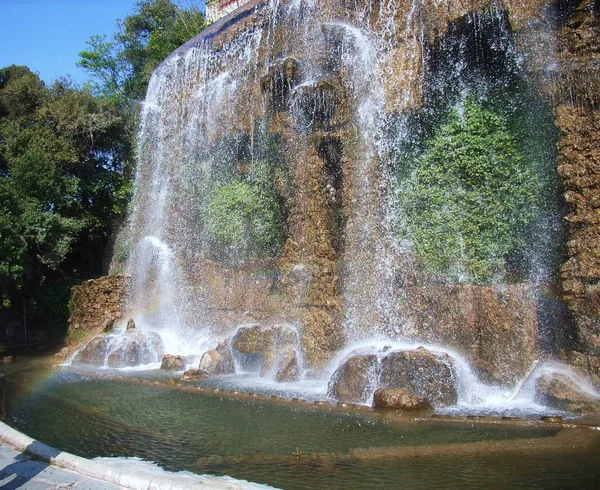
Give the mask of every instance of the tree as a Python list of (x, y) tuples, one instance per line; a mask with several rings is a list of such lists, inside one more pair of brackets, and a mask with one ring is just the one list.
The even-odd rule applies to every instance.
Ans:
[(117, 101), (120, 105), (132, 108), (136, 101), (143, 98), (152, 72), (171, 52), (200, 32), (206, 27), (204, 16), (197, 8), (191, 7), (186, 9), (178, 6), (170, 0), (142, 0), (137, 3), (133, 14), (118, 23), (118, 32), (112, 39), (102, 36), (93, 36), (88, 43), (89, 49), (80, 53), (79, 66), (87, 70), (93, 81), (92, 85), (94, 92)]
[[(94, 97), (88, 89), (75, 89), (69, 80), (59, 80), (48, 87), (26, 67), (13, 66), (0, 69), (0, 299), (4, 307), (20, 303), (22, 299), (35, 299), (40, 314), (48, 314), (47, 307), (60, 317), (65, 315), (66, 301), (49, 300), (61, 289), (61, 298), (65, 299), (69, 276), (89, 277), (101, 273), (103, 253), (116, 222), (122, 214), (129, 194), (129, 182), (124, 175), (124, 153), (120, 142), (123, 117), (112, 105)], [(44, 304), (44, 296), (50, 299)]]

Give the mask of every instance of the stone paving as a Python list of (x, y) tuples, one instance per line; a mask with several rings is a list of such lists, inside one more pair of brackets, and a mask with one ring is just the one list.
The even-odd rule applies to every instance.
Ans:
[(6, 443), (0, 443), (0, 490), (22, 489), (27, 490), (56, 490), (60, 489), (81, 490), (113, 490), (126, 488), (121, 486), (90, 478), (72, 471), (55, 466), (50, 466), (45, 463), (33, 459), (27, 455), (19, 452)]

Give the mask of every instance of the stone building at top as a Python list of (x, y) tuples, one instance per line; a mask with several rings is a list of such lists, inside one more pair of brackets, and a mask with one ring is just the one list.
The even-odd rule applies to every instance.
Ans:
[(216, 21), (234, 11), (238, 8), (245, 4), (251, 0), (207, 0), (205, 4), (206, 6), (206, 20), (211, 23)]

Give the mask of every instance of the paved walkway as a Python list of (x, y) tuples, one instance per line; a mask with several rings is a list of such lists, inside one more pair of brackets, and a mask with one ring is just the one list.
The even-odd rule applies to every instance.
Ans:
[(22, 489), (33, 490), (62, 489), (97, 490), (113, 490), (125, 488), (135, 490), (218, 490), (263, 490), (271, 487), (226, 477), (220, 477), (187, 473), (172, 473), (166, 472), (155, 466), (128, 460), (124, 461), (90, 460), (58, 450), (33, 439), (0, 422), (0, 490)]
[(0, 443), (0, 490), (20, 489), (27, 490), (56, 490), (60, 489), (83, 490), (112, 490), (123, 489), (124, 487), (85, 476), (67, 469), (49, 465), (40, 461), (33, 460), (28, 456), (19, 452), (6, 443)]

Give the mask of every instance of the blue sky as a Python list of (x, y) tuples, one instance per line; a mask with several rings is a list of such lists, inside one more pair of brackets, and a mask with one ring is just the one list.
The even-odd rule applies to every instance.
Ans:
[[(138, 0), (0, 0), (0, 68), (13, 64), (25, 65), (39, 74), (44, 81), (50, 82), (60, 76), (70, 75), (76, 83), (82, 83), (86, 78), (85, 72), (76, 67), (79, 52), (85, 50), (87, 40), (94, 34), (112, 34), (116, 28), (116, 20), (132, 13)], [(178, 2), (183, 6), (194, 4), (204, 10), (204, 1), (191, 1)]]

